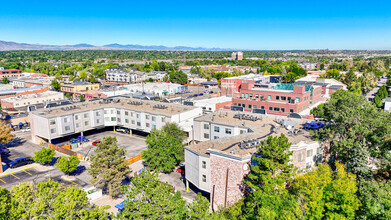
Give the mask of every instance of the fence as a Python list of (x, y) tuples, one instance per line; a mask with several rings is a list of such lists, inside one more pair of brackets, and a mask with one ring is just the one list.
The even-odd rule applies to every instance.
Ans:
[(128, 159), (127, 160), (129, 163), (130, 164), (134, 163), (142, 159), (142, 155), (140, 154), (138, 155)]
[[(66, 149), (71, 147), (69, 146), (71, 145), (65, 145), (67, 146), (62, 147), (58, 147), (58, 146), (52, 144), (48, 144), (48, 147), (53, 149), (57, 151), (65, 154), (71, 156), (76, 156), (78, 159), (83, 160), (84, 160), (83, 156), (80, 154), (69, 149)], [(65, 148), (63, 147), (67, 147)]]

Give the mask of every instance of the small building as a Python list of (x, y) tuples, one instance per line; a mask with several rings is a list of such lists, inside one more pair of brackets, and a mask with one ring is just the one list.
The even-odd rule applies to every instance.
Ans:
[(38, 75), (36, 76), (38, 77), (34, 77), (35, 74), (27, 77), (21, 77), (12, 81), (12, 85), (16, 88), (20, 88), (38, 86), (46, 86), (50, 87), (52, 82), (54, 79), (54, 77), (45, 77)]
[(65, 93), (68, 93), (72, 95), (75, 93), (85, 91), (94, 90), (98, 90), (100, 86), (98, 83), (91, 83), (87, 82), (77, 81), (78, 82), (70, 83), (63, 83), (61, 84), (61, 88), (60, 90)]
[(309, 75), (307, 76), (299, 79), (295, 81), (295, 84), (311, 85), (320, 86), (322, 87), (322, 94), (323, 96), (328, 98), (331, 94), (335, 92), (339, 89), (347, 90), (347, 85), (335, 79), (327, 79), (319, 78), (319, 75)]
[(9, 80), (11, 81), (18, 78), (22, 75), (22, 71), (21, 70), (13, 69), (6, 69), (8, 70), (3, 69), (1, 70), (0, 71), (0, 80), (1, 80), (5, 77)]
[(172, 83), (166, 83), (159, 82), (157, 83), (144, 83), (132, 84), (124, 85), (123, 88), (127, 91), (131, 93), (144, 93), (154, 95), (161, 97), (164, 97), (169, 95), (185, 93), (188, 89), (187, 85), (184, 85)]
[(1, 100), (1, 105), (3, 109), (9, 110), (20, 109), (33, 105), (43, 104), (51, 102), (59, 101), (64, 99), (64, 94), (60, 92), (50, 91), (44, 91), (46, 92), (32, 94), (22, 95), (14, 97), (6, 98)]
[(385, 98), (384, 106), (384, 110), (387, 111), (391, 112), (391, 97), (386, 97), (388, 98)]
[(49, 90), (49, 87), (39, 86), (33, 86), (31, 87), (21, 88), (17, 89), (3, 90), (0, 91), (0, 100), (6, 98), (18, 96), (32, 94), (41, 93)]
[(221, 97), (216, 97), (203, 99), (199, 100), (185, 101), (184, 104), (187, 105), (193, 106), (200, 107), (205, 111), (203, 112), (213, 112), (219, 109), (221, 109), (228, 105), (231, 105), (232, 103), (232, 97), (220, 96)]

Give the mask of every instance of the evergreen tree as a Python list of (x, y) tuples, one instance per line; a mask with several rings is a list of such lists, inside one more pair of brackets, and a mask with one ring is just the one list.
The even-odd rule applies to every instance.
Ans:
[(122, 180), (130, 174), (130, 168), (128, 167), (128, 163), (125, 157), (125, 150), (117, 146), (117, 138), (108, 136), (104, 138), (102, 142), (95, 148), (94, 155), (91, 156), (91, 165), (88, 171), (92, 176), (91, 183), (104, 190), (108, 192), (111, 197), (117, 196), (120, 192), (122, 184)]

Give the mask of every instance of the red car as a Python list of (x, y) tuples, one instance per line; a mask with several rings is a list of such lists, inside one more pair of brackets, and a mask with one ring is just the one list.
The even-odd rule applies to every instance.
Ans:
[(92, 145), (97, 146), (97, 144), (101, 143), (99, 142), (101, 141), (94, 141), (92, 144)]

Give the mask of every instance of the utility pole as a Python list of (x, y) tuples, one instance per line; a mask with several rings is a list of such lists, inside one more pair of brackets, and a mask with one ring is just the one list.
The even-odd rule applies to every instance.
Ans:
[(224, 205), (226, 208), (227, 204), (227, 197), (228, 183), (228, 178), (229, 168), (227, 168), (226, 178), (225, 193), (225, 200)]

